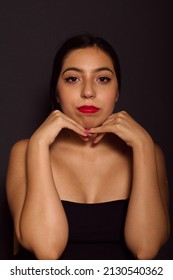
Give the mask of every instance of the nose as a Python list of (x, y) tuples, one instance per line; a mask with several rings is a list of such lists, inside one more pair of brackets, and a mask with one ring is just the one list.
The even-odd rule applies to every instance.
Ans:
[(90, 99), (88, 98), (95, 98), (96, 94), (94, 87), (94, 86), (91, 80), (86, 80), (83, 85), (83, 87), (81, 91), (81, 97), (86, 99), (86, 98)]

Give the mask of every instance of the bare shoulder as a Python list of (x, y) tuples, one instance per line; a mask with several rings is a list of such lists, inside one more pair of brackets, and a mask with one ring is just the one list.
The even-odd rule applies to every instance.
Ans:
[(28, 145), (29, 139), (24, 139), (22, 140), (21, 140), (17, 142), (13, 145), (11, 149), (10, 156), (13, 156), (14, 153), (16, 157), (17, 154), (18, 155), (19, 152), (19, 156), (24, 153), (26, 153), (26, 152)]
[(27, 148), (29, 140), (28, 139), (24, 139), (19, 141), (12, 146), (10, 153), (8, 167), (6, 179), (6, 186), (7, 196), (10, 207), (12, 211), (16, 200), (19, 199), (20, 201), (19, 197), (23, 197), (25, 193), (26, 177), (26, 158)]
[(14, 177), (18, 176), (20, 171), (24, 168), (26, 157), (27, 148), (29, 140), (28, 139), (24, 139), (17, 142), (12, 146), (9, 157), (9, 160), (7, 174), (7, 186), (10, 184), (8, 184)]
[(160, 174), (166, 176), (166, 165), (165, 156), (163, 151), (161, 147), (157, 144), (155, 144), (155, 151), (157, 166), (158, 170)]
[(155, 153), (156, 157), (157, 171), (159, 183), (161, 193), (165, 203), (168, 207), (169, 197), (169, 186), (167, 176), (166, 164), (165, 157), (164, 153), (162, 149), (159, 145), (155, 144)]
[(155, 143), (155, 147), (156, 155), (162, 157), (164, 160), (164, 153), (161, 147), (159, 147), (161, 146)]
[(20, 171), (25, 168), (25, 166), (26, 156), (29, 139), (25, 139), (17, 142), (12, 146), (10, 153), (8, 166), (7, 175), (7, 188), (9, 185), (8, 183), (12, 181), (11, 180), (17, 176), (19, 176)]

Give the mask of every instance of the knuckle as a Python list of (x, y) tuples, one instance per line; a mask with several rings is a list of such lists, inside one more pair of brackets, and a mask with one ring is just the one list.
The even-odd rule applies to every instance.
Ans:
[(128, 113), (124, 110), (123, 110), (120, 112), (124, 115), (126, 115)]
[(123, 110), (124, 111), (119, 112), (119, 114), (122, 118), (123, 117), (127, 116), (127, 112)]
[(57, 115), (56, 118), (57, 123), (62, 123), (63, 121), (63, 117), (61, 115)]
[(123, 121), (123, 114), (122, 116), (121, 114), (117, 116), (116, 123), (117, 123), (121, 124)]
[(59, 120), (63, 119), (61, 112), (59, 110), (55, 110), (54, 112), (53, 110), (53, 116), (55, 120)]
[(60, 115), (60, 111), (58, 110), (56, 110), (52, 113), (56, 116), (59, 116)]
[(52, 110), (52, 115), (56, 115), (58, 113), (56, 112), (60, 112), (58, 110), (54, 110), (53, 112)]
[(51, 114), (51, 118), (52, 122), (60, 124), (62, 123), (63, 119), (62, 113), (58, 110), (54, 110)]
[(116, 129), (118, 132), (121, 128), (121, 125), (119, 124), (116, 125)]
[(117, 114), (117, 122), (122, 122), (125, 117), (127, 116), (127, 112), (126, 111), (122, 111), (118, 113)]
[(54, 110), (50, 115), (50, 116), (53, 121), (57, 119), (56, 118), (59, 116), (59, 111), (58, 110)]

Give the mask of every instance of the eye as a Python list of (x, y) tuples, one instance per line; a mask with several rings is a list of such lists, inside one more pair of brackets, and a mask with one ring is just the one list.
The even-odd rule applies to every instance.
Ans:
[(108, 83), (111, 79), (111, 78), (104, 76), (100, 77), (99, 76), (98, 81), (101, 83)]
[(74, 76), (70, 76), (70, 77), (65, 78), (65, 81), (69, 83), (74, 83), (78, 81), (79, 79), (78, 78)]

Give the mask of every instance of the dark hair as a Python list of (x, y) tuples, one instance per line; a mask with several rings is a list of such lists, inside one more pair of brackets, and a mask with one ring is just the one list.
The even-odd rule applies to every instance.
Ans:
[(105, 40), (99, 37), (95, 37), (92, 35), (79, 35), (70, 38), (64, 42), (57, 52), (54, 59), (52, 73), (50, 84), (51, 100), (52, 105), (53, 109), (60, 109), (60, 107), (57, 101), (57, 93), (56, 91), (57, 81), (59, 77), (62, 67), (65, 58), (67, 54), (74, 50), (79, 49), (96, 46), (107, 54), (109, 55), (109, 56), (112, 60), (116, 75), (118, 83), (119, 88), (120, 90), (121, 85), (120, 66), (118, 57), (115, 51), (111, 45)]

